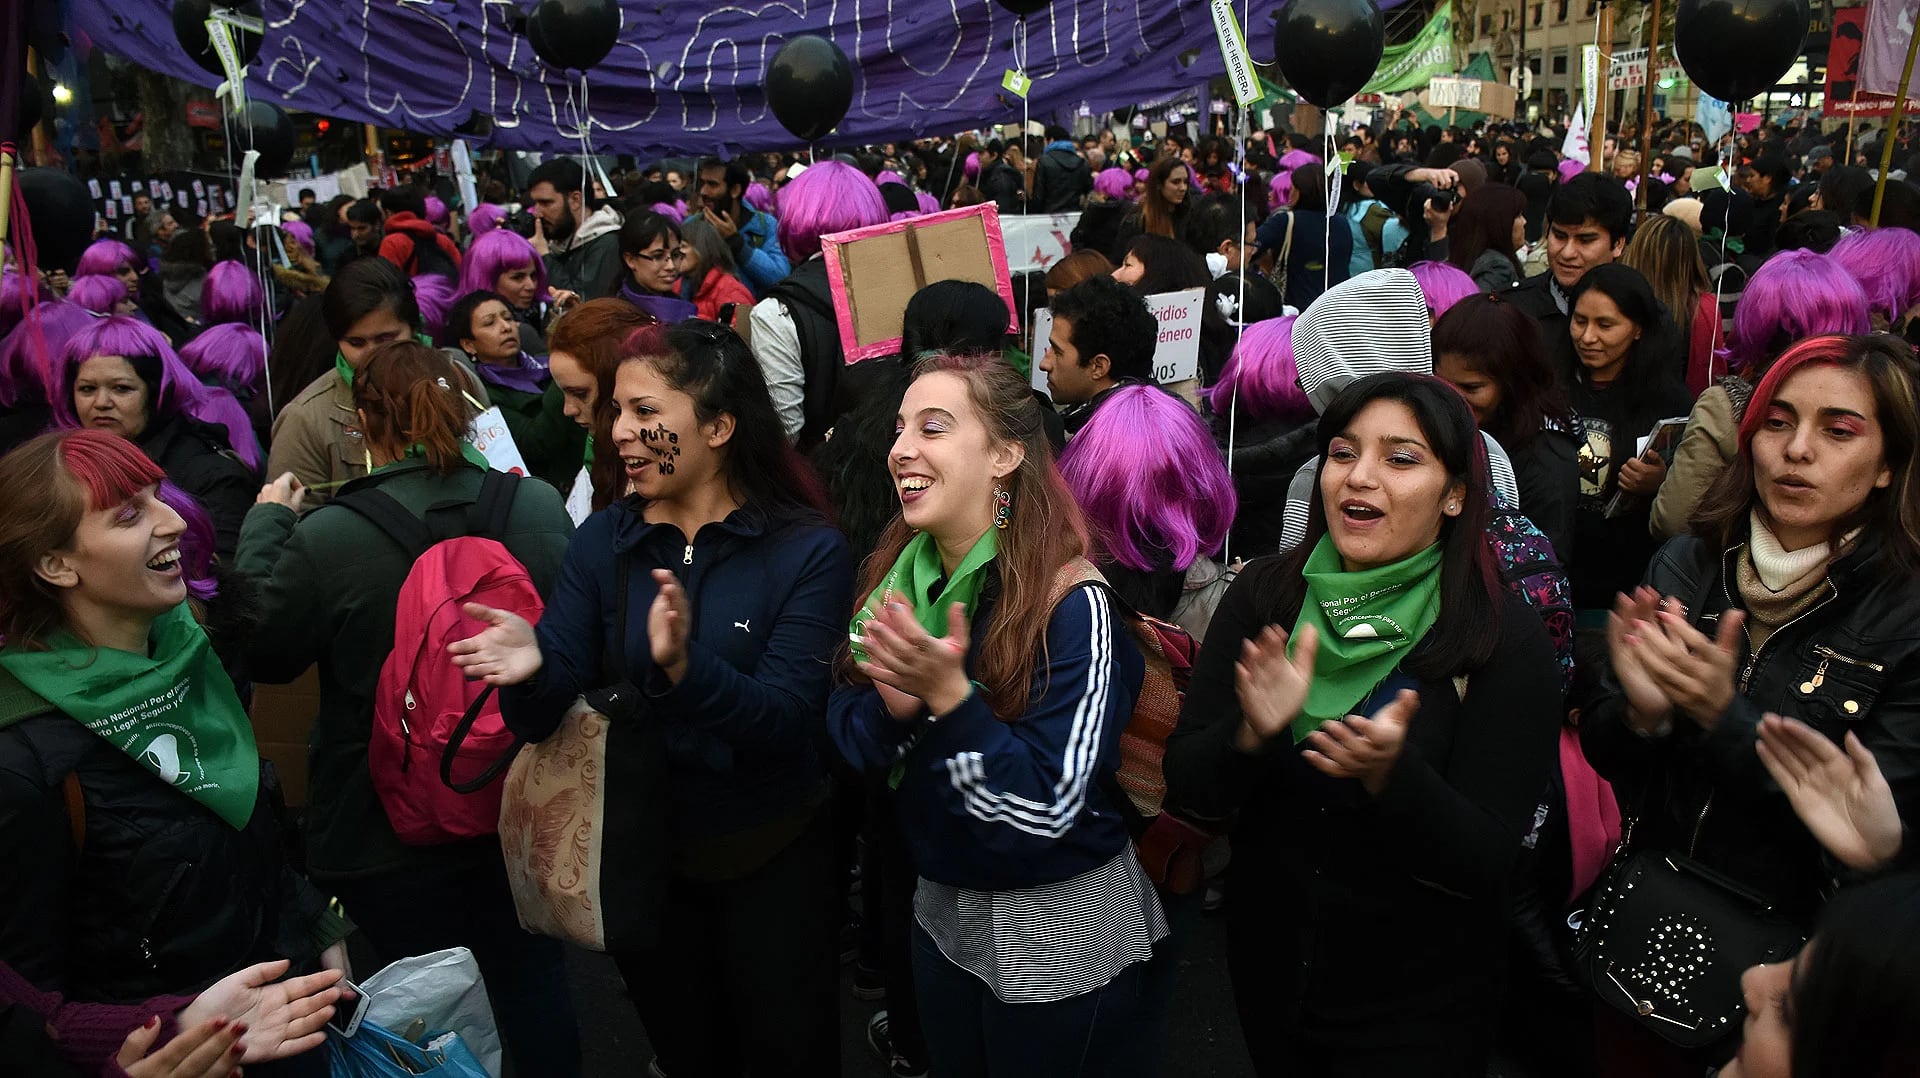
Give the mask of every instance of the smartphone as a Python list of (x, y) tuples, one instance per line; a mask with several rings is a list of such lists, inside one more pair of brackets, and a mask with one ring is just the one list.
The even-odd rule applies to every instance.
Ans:
[[(335, 1013), (327, 1024), (343, 1037), (351, 1038), (355, 1035), (364, 1019), (370, 1003), (369, 993), (356, 984), (344, 978), (338, 984), (343, 990), (343, 998), (335, 1004)], [(353, 998), (347, 999), (345, 993), (350, 993)]]

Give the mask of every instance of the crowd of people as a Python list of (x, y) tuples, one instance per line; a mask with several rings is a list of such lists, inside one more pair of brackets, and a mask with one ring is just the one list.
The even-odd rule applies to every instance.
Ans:
[[(546, 743), (585, 699), (607, 714), (608, 835), (647, 834), (648, 866), (598, 881), (605, 908), (643, 911), (647, 932), (613, 954), (663, 1075), (840, 1075), (840, 962), (849, 961), (879, 1064), (896, 1077), (1181, 1074), (1166, 1048), (1185, 949), (1201, 916), (1222, 917), (1239, 1028), (1258, 1075), (1855, 1077), (1920, 1073), (1920, 879), (1906, 834), (1920, 805), (1920, 523), (1920, 187), (1837, 160), (1819, 126), (1766, 128), (1715, 147), (1690, 123), (1657, 124), (1650, 146), (1608, 135), (1594, 169), (1560, 159), (1558, 131), (1500, 124), (1446, 130), (1401, 122), (1342, 133), (1330, 168), (1320, 134), (926, 139), (823, 157), (772, 154), (600, 171), (570, 157), (538, 164), (517, 191), (482, 169), (482, 204), (452, 211), (427, 177), (250, 225), (152, 212), (63, 268), (7, 262), (0, 311), (0, 854), (16, 880), (0, 897), (0, 1073), (167, 1076), (324, 1074), (324, 1023), (349, 1002), (347, 941), (383, 961), (464, 945), (479, 961), (513, 1074), (571, 1078), (583, 1067), (562, 942), (522, 928), (508, 855), (492, 833), (423, 836), (389, 797), (377, 722), (395, 656), (489, 685), (516, 745)], [(1068, 254), (1004, 294), (968, 281), (930, 283), (906, 305), (898, 355), (847, 362), (822, 237), (985, 201), (1008, 213), (1078, 213)], [(525, 610), (472, 604), (459, 640), (405, 638), (395, 618), (426, 545), (458, 536), (491, 539), (538, 598)], [(317, 670), (320, 691), (297, 812), (255, 744), (254, 690)], [(1156, 385), (1154, 294), (1206, 289), (1197, 378)], [(525, 468), (510, 482), (474, 444), (475, 422), (497, 414)], [(1726, 958), (1761, 921), (1792, 945)], [(1651, 852), (1691, 884), (1624, 873)], [(1622, 928), (1635, 879), (1652, 936)]]

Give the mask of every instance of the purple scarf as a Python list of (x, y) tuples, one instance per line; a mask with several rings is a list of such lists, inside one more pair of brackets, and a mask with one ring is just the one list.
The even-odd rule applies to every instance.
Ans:
[(647, 293), (635, 287), (630, 280), (622, 283), (619, 296), (640, 310), (651, 315), (664, 324), (670, 325), (696, 316), (697, 308), (693, 303), (673, 296)]
[(549, 378), (548, 366), (545, 359), (522, 352), (517, 365), (510, 367), (475, 361), (474, 366), (482, 379), (492, 385), (511, 391), (537, 394), (543, 391)]

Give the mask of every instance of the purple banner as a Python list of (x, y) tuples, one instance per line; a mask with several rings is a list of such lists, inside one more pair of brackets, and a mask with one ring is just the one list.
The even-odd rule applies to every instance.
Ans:
[[(767, 62), (786, 38), (806, 32), (830, 37), (856, 66), (854, 103), (830, 143), (872, 143), (1022, 120), (1022, 103), (1000, 87), (1012, 59), (1016, 17), (990, 0), (738, 0), (718, 3), (621, 0), (623, 28), (611, 54), (588, 74), (585, 93), (536, 59), (526, 39), (508, 28), (515, 6), (478, 0), (266, 0), (267, 36), (247, 78), (248, 93), (292, 109), (443, 136), (476, 115), (492, 118), (496, 147), (577, 152), (584, 118), (595, 151), (641, 154), (732, 152), (794, 145), (769, 111), (760, 85)], [(1099, 113), (1201, 86), (1224, 70), (1205, 0), (1151, 0), (1126, 6), (1102, 0), (1055, 0), (1045, 12), (1027, 19), (1027, 73), (1035, 80), (1027, 103), (1033, 119), (1067, 123), (1082, 104)], [(218, 81), (183, 56), (172, 33), (167, 0), (74, 0), (75, 23), (98, 45), (152, 69), (209, 87)], [(1256, 62), (1271, 55), (1273, 22), (1282, 0), (1252, 0), (1245, 33)]]

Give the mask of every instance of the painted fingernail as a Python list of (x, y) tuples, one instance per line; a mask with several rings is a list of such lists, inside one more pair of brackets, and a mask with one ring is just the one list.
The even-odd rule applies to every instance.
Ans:
[(160, 1020), (159, 1015), (152, 1015), (146, 1022), (143, 1027), (150, 1030), (158, 1027)]

